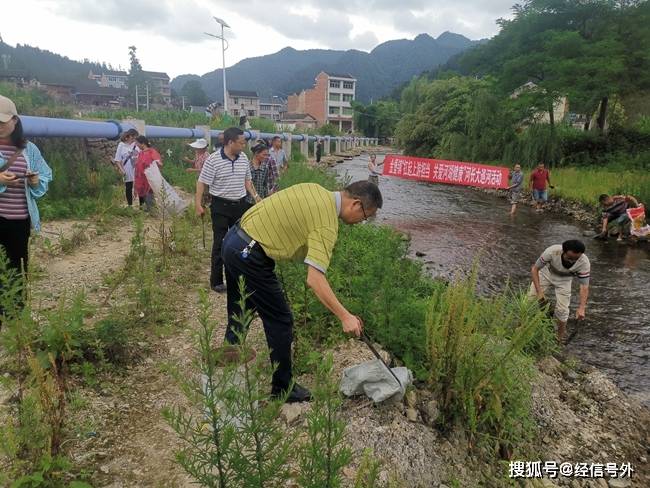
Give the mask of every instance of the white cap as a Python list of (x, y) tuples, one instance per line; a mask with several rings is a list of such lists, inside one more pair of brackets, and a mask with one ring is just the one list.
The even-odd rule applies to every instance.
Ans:
[(207, 148), (208, 144), (207, 140), (203, 138), (198, 139), (192, 143), (188, 144), (191, 147), (197, 149), (202, 149)]
[(0, 95), (0, 122), (5, 123), (12, 119), (13, 117), (18, 115), (16, 107), (13, 101), (6, 97)]

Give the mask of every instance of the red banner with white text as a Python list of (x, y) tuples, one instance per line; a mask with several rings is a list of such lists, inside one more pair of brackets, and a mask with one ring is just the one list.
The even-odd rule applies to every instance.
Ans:
[(411, 157), (407, 156), (389, 154), (385, 156), (383, 167), (383, 175), (430, 182), (488, 188), (508, 188), (509, 172), (508, 168), (464, 162)]

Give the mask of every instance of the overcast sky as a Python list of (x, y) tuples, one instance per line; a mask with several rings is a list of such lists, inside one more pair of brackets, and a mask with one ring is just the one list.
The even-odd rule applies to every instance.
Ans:
[(141, 65), (146, 70), (167, 72), (171, 77), (186, 73), (202, 74), (221, 66), (221, 42), (207, 37), (204, 32), (218, 33), (220, 28), (211, 17), (222, 17), (232, 28), (225, 31), (230, 46), (226, 53), (226, 65), (230, 66), (242, 59), (272, 53), (289, 46), (299, 49), (317, 48), (370, 50), (378, 44), (393, 39), (412, 38), (421, 33), (427, 33), (435, 37), (447, 30), (475, 39), (490, 37), (497, 33), (496, 18), (511, 16), (510, 6), (517, 0), (329, 0), (301, 0), (297, 2), (252, 0), (245, 1), (191, 0), (19, 0), (0, 8), (0, 36), (10, 45), (27, 44), (45, 49), (79, 60), (104, 61), (118, 67), (128, 68), (128, 46), (136, 44)]

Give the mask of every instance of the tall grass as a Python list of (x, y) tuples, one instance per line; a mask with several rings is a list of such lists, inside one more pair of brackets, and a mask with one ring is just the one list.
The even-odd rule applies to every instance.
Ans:
[(598, 205), (598, 198), (601, 193), (616, 194), (622, 193), (634, 195), (646, 204), (650, 204), (650, 175), (647, 171), (603, 168), (559, 168), (551, 170), (551, 180), (556, 188), (552, 192), (557, 196), (594, 206)]
[(123, 189), (120, 178), (109, 164), (88, 156), (81, 140), (63, 139), (65, 140), (40, 140), (36, 141), (48, 164), (52, 169), (53, 179), (46, 194), (38, 203), (40, 211), (44, 220), (60, 218), (79, 218), (102, 212), (108, 211), (113, 204), (118, 191)]
[(448, 426), (460, 421), (469, 432), (471, 441), (488, 441), (495, 451), (507, 456), (520, 442), (530, 439), (534, 433), (530, 409), (531, 381), (534, 377), (533, 358), (535, 354), (546, 354), (554, 349), (553, 329), (545, 313), (522, 293), (514, 294), (508, 291), (487, 299), (476, 296), (476, 270), (470, 277), (456, 281), (445, 288), (439, 288), (434, 291), (426, 323), (431, 386), (440, 398), (441, 425)]

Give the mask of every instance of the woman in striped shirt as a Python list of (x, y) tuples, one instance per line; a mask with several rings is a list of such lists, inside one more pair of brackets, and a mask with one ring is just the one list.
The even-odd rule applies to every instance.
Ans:
[[(8, 269), (15, 272), (14, 276), (19, 282), (18, 289), (10, 290), (16, 293), (17, 301), (20, 307), (22, 292), (22, 281), (23, 271), (27, 269), (28, 259), (28, 245), (31, 229), (40, 230), (40, 218), (36, 201), (46, 193), (52, 177), (52, 172), (35, 145), (24, 138), (22, 125), (14, 103), (8, 98), (0, 96), (0, 252), (7, 261)], [(2, 309), (9, 304), (3, 299), (0, 303), (0, 324), (4, 314), (11, 311)], [(7, 290), (3, 290), (0, 283), (0, 295), (6, 297), (14, 294)]]

